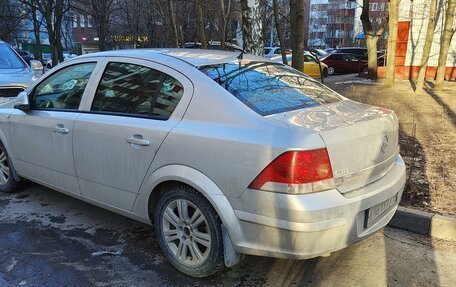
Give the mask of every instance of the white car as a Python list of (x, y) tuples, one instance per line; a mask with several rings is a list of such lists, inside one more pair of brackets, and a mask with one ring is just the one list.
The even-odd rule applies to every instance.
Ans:
[[(66, 61), (70, 59), (72, 59), (78, 56), (78, 55), (70, 53), (63, 53), (64, 59), (64, 61)], [(46, 63), (46, 67), (47, 69), (51, 69), (53, 67), (53, 63), (52, 58), (49, 58)]]
[[(278, 55), (281, 55), (281, 48), (279, 47), (264, 47), (264, 57), (269, 58), (271, 58)], [(288, 49), (287, 52), (290, 52)]]

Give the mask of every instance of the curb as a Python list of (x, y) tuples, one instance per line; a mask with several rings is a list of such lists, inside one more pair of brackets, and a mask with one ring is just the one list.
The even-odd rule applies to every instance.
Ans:
[(389, 226), (396, 228), (405, 230), (441, 239), (452, 240), (456, 240), (456, 217), (442, 216), (434, 213), (430, 213), (399, 206), (394, 216), (390, 222)]

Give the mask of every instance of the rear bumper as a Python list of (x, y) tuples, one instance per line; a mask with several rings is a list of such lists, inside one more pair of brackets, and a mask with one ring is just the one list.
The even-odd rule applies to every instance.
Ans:
[[(282, 258), (304, 259), (314, 257), (341, 249), (367, 237), (382, 228), (391, 220), (398, 206), (405, 184), (405, 166), (402, 158), (398, 156), (392, 169), (382, 178), (358, 190), (352, 194), (348, 193), (343, 195), (336, 189), (318, 193), (303, 195), (290, 195), (254, 190), (246, 190), (240, 199), (232, 202), (241, 233), (230, 235), (236, 250), (241, 253)], [(387, 200), (397, 195), (394, 204), (387, 209), (366, 226), (366, 210)]]

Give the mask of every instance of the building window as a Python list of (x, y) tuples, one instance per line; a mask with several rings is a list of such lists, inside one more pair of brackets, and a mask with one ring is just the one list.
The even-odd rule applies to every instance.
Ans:
[(90, 18), (92, 18), (89, 14), (87, 17), (87, 27), (92, 27), (92, 19)]
[(85, 27), (85, 19), (84, 15), (80, 15), (80, 27)]

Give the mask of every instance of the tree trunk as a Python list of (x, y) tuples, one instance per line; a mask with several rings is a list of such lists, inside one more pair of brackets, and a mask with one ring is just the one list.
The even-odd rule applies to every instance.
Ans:
[(397, 42), (398, 24), (398, 9), (400, 0), (389, 0), (389, 25), (387, 53), (386, 76), (386, 86), (394, 86), (395, 80), (395, 62)]
[(283, 32), (283, 28), (282, 24), (280, 20), (278, 0), (273, 0), (274, 15), (274, 19), (278, 37), (281, 49), (282, 61), (284, 64), (288, 65), (288, 63), (286, 55), (286, 49), (284, 37)]
[(204, 17), (203, 13), (201, 0), (195, 0), (194, 4), (197, 16), (197, 28), (199, 40), (201, 44), (201, 48), (203, 49), (207, 49), (207, 42), (205, 28)]
[(42, 57), (41, 42), (40, 33), (41, 23), (42, 22), (38, 21), (37, 14), (36, 5), (35, 1), (32, 1), (32, 4), (31, 9), (33, 21), (33, 25), (35, 40), (35, 49), (34, 53), (37, 60), (42, 61)]
[(260, 6), (259, 0), (241, 0), (242, 12), (243, 39), (243, 48), (245, 52), (250, 53), (256, 55), (263, 55), (264, 51), (264, 43), (262, 29), (262, 17), (260, 11)]
[(174, 8), (173, 1), (174, 0), (167, 0), (168, 6), (168, 10), (170, 17), (172, 32), (172, 38), (174, 47), (179, 47), (179, 33), (177, 27)]
[(366, 36), (366, 45), (368, 49), (368, 78), (372, 80), (377, 80), (377, 70), (378, 66), (377, 65), (377, 57), (378, 59), (377, 50), (377, 46), (378, 38), (377, 38), (373, 36)]
[(304, 56), (305, 46), (304, 39), (305, 37), (303, 28), (305, 24), (304, 18), (304, 0), (290, 0), (290, 7), (291, 29), (291, 39), (293, 55), (292, 60), (292, 67), (300, 71), (304, 72)]
[(375, 37), (374, 32), (369, 16), (369, 0), (363, 0), (362, 13), (360, 17), (363, 27), (365, 38), (366, 44), (368, 51), (368, 78), (372, 80), (377, 80), (377, 41), (375, 41)]
[(219, 15), (221, 23), (220, 26), (220, 34), (221, 50), (226, 50), (226, 36), (227, 18), (225, 12), (225, 5), (224, 1), (226, 0), (219, 0), (220, 10), (220, 15)]
[(415, 93), (422, 93), (428, 64), (428, 61), (432, 45), (434, 35), (435, 23), (435, 14), (436, 10), (437, 0), (431, 0), (429, 12), (429, 20), (427, 28), (425, 43), (423, 50), (423, 55), (421, 61), (420, 68), (417, 79)]
[(448, 4), (445, 17), (445, 21), (443, 35), (443, 40), (441, 43), (439, 58), (436, 76), (436, 80), (434, 89), (439, 90), (443, 89), (446, 65), (450, 44), (453, 36), (455, 32), (455, 29), (453, 29), (453, 24), (455, 16), (456, 0), (448, 0)]

